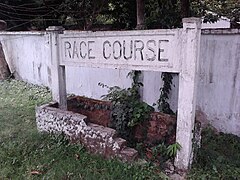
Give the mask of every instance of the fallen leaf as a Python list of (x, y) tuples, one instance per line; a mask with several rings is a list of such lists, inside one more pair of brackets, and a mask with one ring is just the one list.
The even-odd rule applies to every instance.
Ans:
[(80, 155), (79, 154), (75, 154), (75, 157), (78, 161), (80, 159)]
[(40, 171), (33, 170), (32, 172), (31, 170), (31, 175), (41, 175), (43, 173)]

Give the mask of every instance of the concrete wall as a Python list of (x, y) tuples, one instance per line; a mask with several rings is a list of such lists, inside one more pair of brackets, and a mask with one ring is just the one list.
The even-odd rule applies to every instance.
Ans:
[(198, 88), (198, 98), (197, 102), (198, 106), (198, 109), (205, 113), (207, 117), (210, 121), (216, 128), (221, 130), (225, 132), (230, 132), (234, 134), (240, 135), (240, 65), (239, 67), (240, 59), (240, 34), (219, 34), (208, 32), (202, 36), (201, 46), (200, 63), (200, 68)]
[(50, 55), (49, 40), (48, 36), (43, 32), (2, 32), (0, 35), (0, 39), (2, 43), (5, 56), (10, 68), (11, 72), (14, 73), (16, 78), (35, 84), (47, 86), (50, 86), (51, 82), (50, 65)]
[[(197, 100), (198, 118), (208, 121), (218, 129), (224, 132), (232, 133), (240, 136), (240, 69), (239, 65), (240, 59), (240, 30), (203, 30), (201, 38), (200, 67), (199, 72), (198, 93)], [(51, 87), (51, 65), (49, 40), (49, 36), (44, 32), (1, 32), (0, 37), (8, 63), (9, 63), (11, 71), (15, 73), (17, 78), (35, 84), (47, 86)], [(107, 93), (107, 88), (102, 88), (97, 84), (100, 82), (109, 86), (129, 87), (132, 81), (126, 77), (129, 71), (125, 70), (98, 69), (88, 68), (66, 67), (67, 92), (99, 99), (102, 95)], [(143, 99), (151, 105), (157, 101), (160, 94), (159, 90), (162, 84), (161, 77), (161, 73), (153, 72), (144, 72), (143, 82), (144, 84), (143, 95)], [(171, 93), (170, 103), (173, 110), (176, 110), (178, 94), (178, 75), (174, 75), (173, 89)]]

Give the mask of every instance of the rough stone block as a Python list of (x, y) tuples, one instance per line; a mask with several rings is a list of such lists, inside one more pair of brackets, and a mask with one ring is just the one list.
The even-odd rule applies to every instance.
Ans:
[(127, 148), (129, 147), (125, 148), (120, 152), (119, 157), (122, 161), (129, 162), (136, 160), (136, 159), (138, 155), (138, 153), (135, 149), (131, 148)]
[(137, 156), (137, 151), (130, 148), (126, 148), (126, 142), (123, 138), (118, 138), (117, 135), (116, 130), (106, 127), (92, 123), (87, 123), (87, 117), (83, 115), (69, 111), (66, 111), (55, 108), (55, 104), (51, 103), (50, 104), (44, 105), (36, 108), (36, 117), (37, 127), (40, 132), (57, 133), (63, 133), (69, 137), (74, 143), (78, 142), (84, 145), (90, 152), (100, 154), (108, 158), (117, 157), (122, 160), (126, 161), (130, 160), (130, 161), (134, 160)]

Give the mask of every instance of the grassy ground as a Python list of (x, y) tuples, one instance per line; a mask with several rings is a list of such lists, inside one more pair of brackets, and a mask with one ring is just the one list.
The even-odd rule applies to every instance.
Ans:
[[(35, 120), (35, 106), (50, 101), (50, 94), (47, 89), (27, 84), (19, 81), (12, 80), (8, 81), (0, 82), (0, 179), (79, 179), (85, 179), (89, 180), (102, 179), (164, 179), (165, 177), (161, 172), (154, 167), (148, 164), (143, 166), (137, 165), (124, 164), (116, 160), (105, 160), (101, 157), (88, 154), (80, 145), (75, 145), (69, 144), (67, 140), (61, 136), (42, 135), (37, 132)], [(240, 180), (240, 138), (233, 135), (225, 134), (217, 134), (210, 129), (206, 129), (203, 133), (202, 145), (198, 152), (192, 169), (188, 175), (188, 179), (196, 180), (199, 179), (213, 179)]]
[(105, 160), (98, 156), (89, 155), (80, 145), (70, 145), (67, 140), (60, 136), (59, 137), (46, 135), (42, 135), (37, 132), (35, 121), (35, 106), (49, 101), (51, 97), (49, 92), (46, 88), (42, 88), (13, 80), (9, 81), (0, 82), (0, 179), (90, 179), (144, 179), (162, 179), (164, 176), (153, 167), (149, 165), (140, 166), (136, 165), (124, 164), (116, 160)]
[(197, 155), (194, 164), (193, 162), (193, 167), (188, 176), (189, 179), (198, 180), (206, 179), (227, 180), (240, 180), (240, 138), (234, 135), (230, 134), (226, 134), (222, 133), (218, 134), (211, 129), (212, 128), (208, 128), (203, 130), (202, 135), (202, 142), (201, 147), (198, 151), (196, 155)]

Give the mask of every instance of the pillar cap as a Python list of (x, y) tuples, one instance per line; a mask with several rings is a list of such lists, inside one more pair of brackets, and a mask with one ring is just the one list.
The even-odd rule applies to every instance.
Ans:
[(201, 18), (191, 17), (187, 18), (183, 18), (182, 21), (183, 25), (183, 29), (196, 29), (194, 28), (198, 29), (201, 29), (201, 22), (202, 22)]
[(61, 26), (50, 26), (45, 30), (48, 31), (64, 31), (65, 29)]

